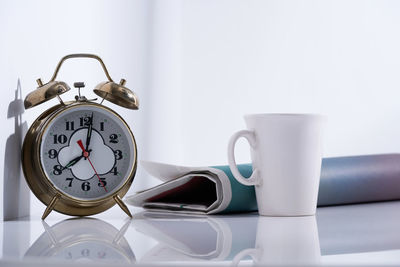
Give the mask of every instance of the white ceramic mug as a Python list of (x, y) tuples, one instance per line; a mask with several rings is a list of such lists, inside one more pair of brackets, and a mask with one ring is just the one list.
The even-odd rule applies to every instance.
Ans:
[[(241, 184), (255, 186), (259, 214), (267, 216), (297, 216), (314, 215), (316, 211), (322, 156), (322, 131), (323, 117), (315, 114), (251, 114), (244, 117), (248, 130), (240, 130), (231, 137), (228, 147), (228, 162), (233, 175)], [(235, 143), (241, 137), (246, 138), (250, 145), (253, 171), (252, 175), (248, 178), (243, 177), (237, 169), (234, 154)]]

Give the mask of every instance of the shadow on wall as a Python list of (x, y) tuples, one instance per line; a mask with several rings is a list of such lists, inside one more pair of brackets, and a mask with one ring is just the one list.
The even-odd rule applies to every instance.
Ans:
[(22, 97), (20, 79), (17, 82), (17, 87), (15, 91), (15, 96), (8, 106), (7, 119), (14, 119), (14, 133), (7, 138), (4, 160), (4, 171), (3, 202), (4, 220), (10, 220), (29, 215), (30, 209), (30, 192), (22, 173), (21, 164), (21, 155), (22, 141), (27, 131), (27, 122), (22, 122), (22, 115), (24, 112), (24, 107)]

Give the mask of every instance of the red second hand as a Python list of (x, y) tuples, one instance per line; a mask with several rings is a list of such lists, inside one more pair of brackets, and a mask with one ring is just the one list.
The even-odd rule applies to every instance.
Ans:
[(81, 140), (78, 140), (77, 142), (80, 147), (81, 148), (83, 152), (83, 156), (88, 159), (88, 160), (100, 182), (102, 186), (105, 190), (107, 193), (107, 190), (103, 182), (100, 178), (91, 161), (89, 157), (89, 154), (85, 149)]

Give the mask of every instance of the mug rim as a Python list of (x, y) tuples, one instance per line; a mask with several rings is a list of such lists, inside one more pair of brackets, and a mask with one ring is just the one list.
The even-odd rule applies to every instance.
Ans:
[(301, 117), (308, 118), (306, 117), (321, 119), (325, 120), (326, 118), (326, 116), (321, 114), (315, 113), (253, 113), (251, 114), (245, 114), (244, 117), (245, 119), (249, 118), (260, 117)]

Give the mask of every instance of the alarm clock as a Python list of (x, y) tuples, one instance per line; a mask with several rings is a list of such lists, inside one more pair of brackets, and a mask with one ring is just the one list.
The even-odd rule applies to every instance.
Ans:
[[(59, 103), (45, 111), (33, 122), (24, 139), (22, 150), (22, 162), (23, 172), (30, 188), (37, 198), (47, 206), (41, 219), (45, 219), (52, 210), (68, 215), (79, 216), (93, 215), (105, 211), (117, 203), (128, 216), (133, 217), (122, 199), (132, 184), (137, 166), (137, 148), (134, 136), (128, 125), (120, 115), (110, 108), (103, 105), (104, 100), (129, 109), (138, 109), (139, 104), (137, 96), (125, 86), (126, 81), (122, 78), (120, 83), (115, 83), (111, 78), (101, 58), (92, 54), (72, 54), (64, 57), (60, 60), (50, 81), (45, 84), (38, 78), (38, 88), (27, 95), (24, 104), (26, 109), (32, 108), (53, 98), (58, 97)], [(97, 99), (90, 100), (80, 94), (84, 83), (78, 82), (73, 85), (78, 89), (78, 94), (73, 101), (64, 102), (59, 96), (71, 89), (65, 82), (55, 80), (63, 62), (71, 58), (87, 58), (96, 59), (101, 65), (108, 80), (97, 85), (93, 91), (102, 99), (97, 103)]]

